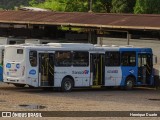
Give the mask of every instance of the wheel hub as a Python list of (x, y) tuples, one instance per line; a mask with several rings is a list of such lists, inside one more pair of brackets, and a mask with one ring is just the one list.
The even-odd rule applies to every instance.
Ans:
[(71, 83), (68, 81), (66, 81), (65, 84), (66, 85), (64, 85), (66, 90), (70, 90), (71, 88)]

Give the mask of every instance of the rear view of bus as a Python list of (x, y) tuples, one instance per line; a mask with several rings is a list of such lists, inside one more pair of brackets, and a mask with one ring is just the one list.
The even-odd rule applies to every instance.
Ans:
[(4, 70), (3, 74), (4, 80), (4, 82), (14, 84), (16, 86), (21, 87), (25, 86), (25, 79), (24, 75), (25, 69), (25, 65), (24, 52), (24, 48), (20, 45), (15, 46), (13, 45), (9, 45), (11, 46), (7, 46), (5, 47), (4, 56), (4, 65), (3, 63)]

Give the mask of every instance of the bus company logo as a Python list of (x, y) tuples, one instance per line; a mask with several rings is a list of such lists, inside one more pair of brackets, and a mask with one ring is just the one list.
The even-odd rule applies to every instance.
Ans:
[(30, 76), (31, 75), (35, 75), (36, 74), (36, 70), (33, 69), (29, 71)]
[(7, 63), (6, 66), (6, 68), (11, 68), (11, 64), (9, 63)]
[(89, 74), (89, 70), (85, 70), (83, 71), (72, 71), (72, 74)]
[(16, 64), (16, 68), (19, 69), (20, 68), (20, 64)]
[(128, 71), (133, 74), (134, 72), (134, 70), (132, 69)]
[(118, 73), (118, 70), (108, 70), (107, 73)]
[(84, 74), (89, 74), (89, 70), (84, 70)]

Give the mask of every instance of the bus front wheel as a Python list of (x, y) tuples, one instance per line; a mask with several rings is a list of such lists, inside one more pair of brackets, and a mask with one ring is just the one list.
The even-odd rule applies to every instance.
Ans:
[(132, 77), (127, 77), (125, 85), (125, 89), (128, 90), (132, 90), (134, 86), (134, 78)]
[(61, 88), (63, 92), (68, 92), (72, 90), (73, 86), (73, 80), (67, 77), (68, 78), (64, 78), (63, 82), (62, 80)]

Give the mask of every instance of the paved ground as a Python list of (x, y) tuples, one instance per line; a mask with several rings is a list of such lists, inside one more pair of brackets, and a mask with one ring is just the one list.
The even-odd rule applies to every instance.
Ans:
[[(0, 105), (1, 111), (160, 111), (160, 90), (156, 90), (152, 88), (135, 88), (134, 90), (130, 91), (126, 91), (118, 89), (76, 89), (71, 92), (67, 93), (52, 91), (45, 91), (41, 89), (18, 88), (17, 88), (12, 85), (1, 83), (0, 86)], [(22, 107), (19, 105), (30, 105), (32, 106)], [(120, 119), (124, 119), (126, 118), (122, 118)], [(57, 118), (60, 119), (62, 118)], [(104, 118), (99, 118), (102, 119)]]

